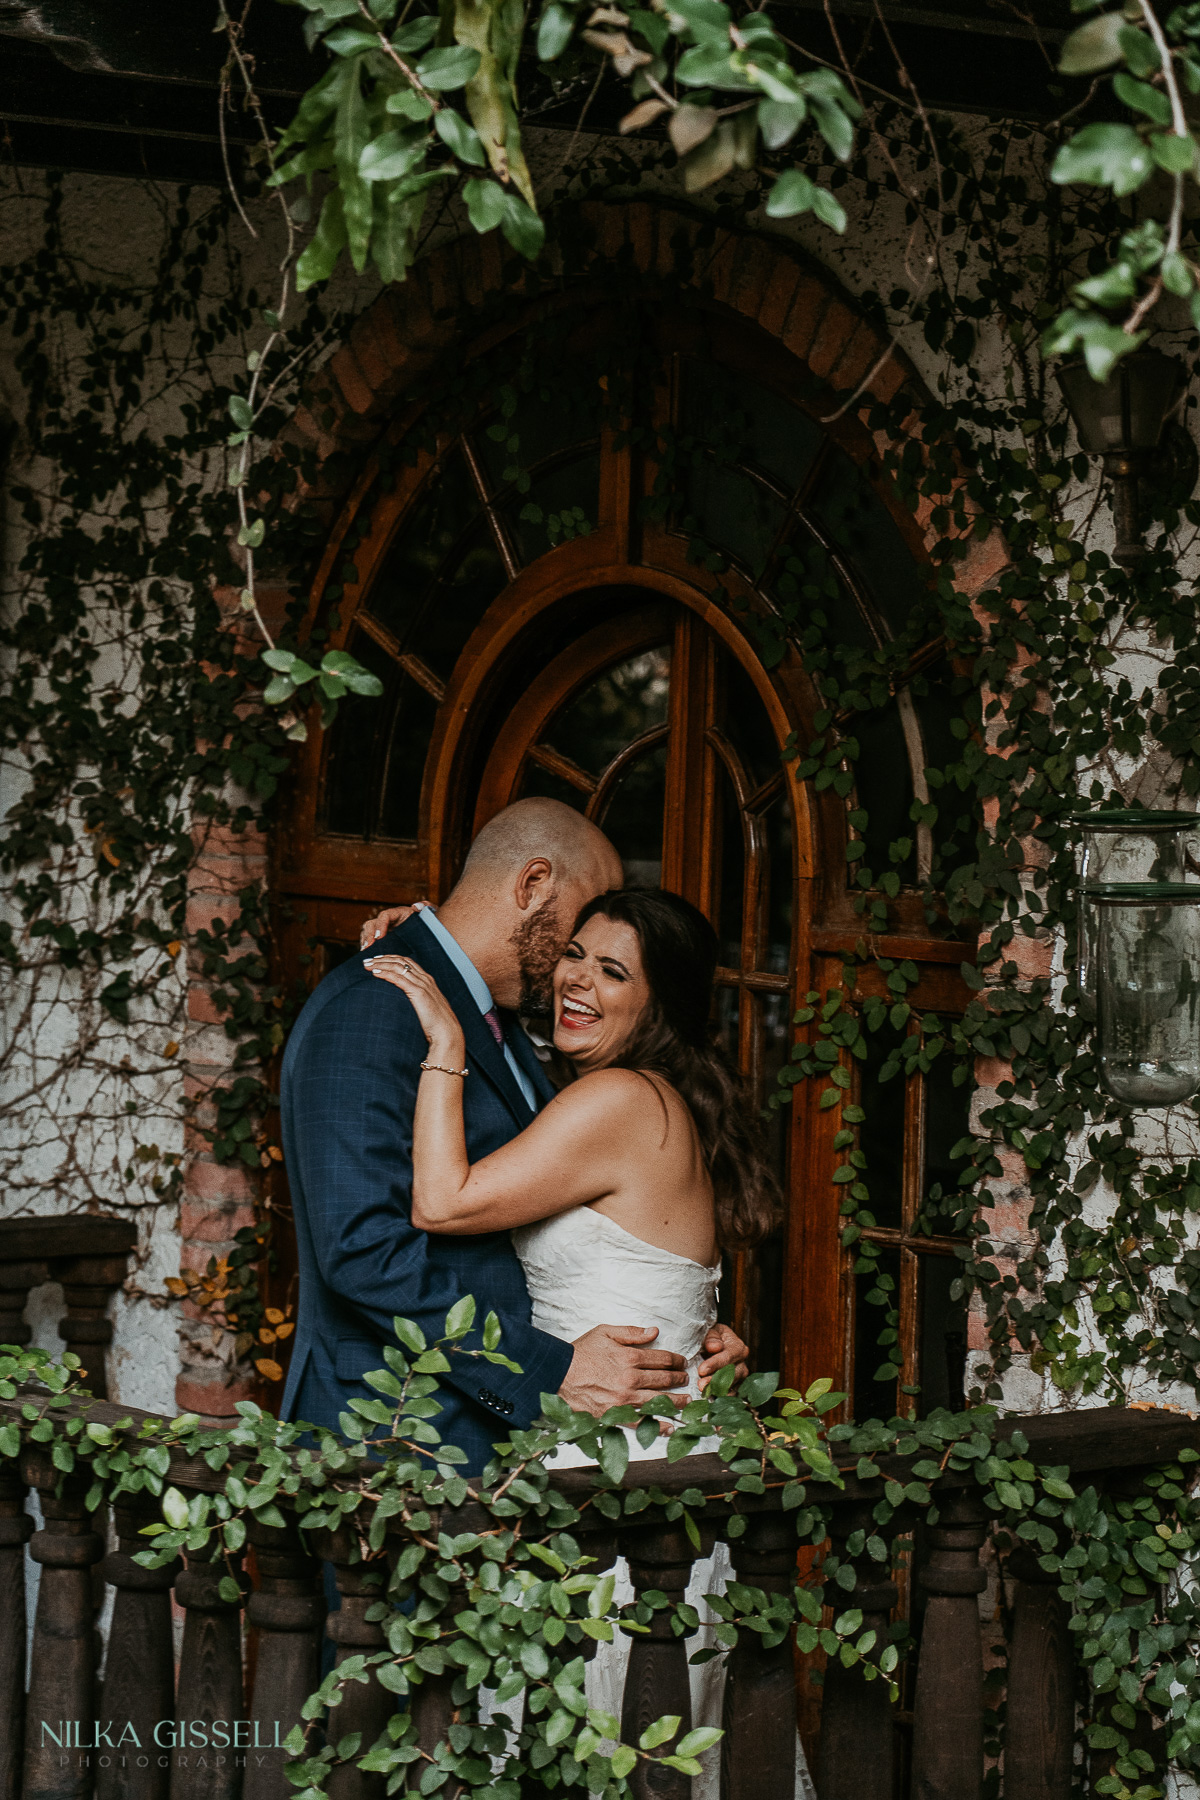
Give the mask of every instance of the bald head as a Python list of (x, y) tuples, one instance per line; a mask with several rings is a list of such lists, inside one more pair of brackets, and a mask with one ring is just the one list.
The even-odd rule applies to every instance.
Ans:
[(536, 1011), (546, 1009), (550, 976), (565, 947), (577, 912), (596, 895), (623, 884), (622, 866), (615, 849), (600, 829), (562, 801), (533, 797), (515, 802), (491, 819), (474, 839), (458, 884), (439, 911), (441, 920), (480, 971), (500, 1006), (525, 1005)]
[(515, 802), (498, 813), (482, 829), (473, 842), (464, 866), (463, 883), (485, 880), (491, 882), (517, 872), (533, 859), (542, 858), (549, 862), (556, 876), (594, 877), (600, 884), (595, 893), (622, 884), (622, 869), (617, 853), (603, 832), (580, 813), (564, 803), (549, 798), (529, 798)]

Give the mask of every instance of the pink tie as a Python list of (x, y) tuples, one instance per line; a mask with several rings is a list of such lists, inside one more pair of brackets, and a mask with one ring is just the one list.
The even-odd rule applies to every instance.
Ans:
[(504, 1041), (501, 1023), (496, 1009), (492, 1008), (482, 1015), (488, 1025), (498, 1045), (502, 1048)]

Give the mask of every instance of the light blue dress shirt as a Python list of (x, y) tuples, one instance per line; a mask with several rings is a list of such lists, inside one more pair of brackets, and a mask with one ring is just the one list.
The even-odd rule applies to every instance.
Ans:
[[(495, 1009), (495, 1002), (486, 982), (458, 943), (440, 921), (431, 907), (420, 908), (419, 915), (463, 980), (483, 1016)], [(507, 1065), (528, 1105), (535, 1113), (538, 1109), (538, 1102), (532, 1083), (517, 1062), (506, 1040), (502, 1051)]]

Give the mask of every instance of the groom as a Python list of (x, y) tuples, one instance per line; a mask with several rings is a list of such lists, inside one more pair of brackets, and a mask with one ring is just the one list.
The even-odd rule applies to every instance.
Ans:
[[(570, 1344), (534, 1329), (524, 1275), (506, 1232), (473, 1237), (428, 1235), (411, 1225), (413, 1113), (425, 1040), (410, 1004), (392, 987), (369, 976), (359, 954), (328, 975), (306, 1004), (291, 1035), (282, 1071), (283, 1142), (296, 1222), (300, 1280), (296, 1342), (282, 1405), (283, 1417), (332, 1427), (352, 1397), (377, 1397), (361, 1378), (381, 1365), (395, 1315), (415, 1320), (432, 1341), (458, 1298), (474, 1295), (480, 1323), (494, 1309), (502, 1326), (501, 1352), (521, 1366), (520, 1375), (480, 1358), (452, 1354), (436, 1423), (443, 1440), (467, 1451), (469, 1469), (482, 1469), (495, 1442), (534, 1422), (543, 1392), (558, 1392), (571, 1406), (594, 1414), (688, 1384), (683, 1357), (651, 1347), (656, 1330), (600, 1325)], [(460, 881), (438, 911), (418, 911), (371, 947), (371, 953), (401, 953), (431, 973), (463, 1024), (469, 1072), (464, 1095), (468, 1155), (476, 1162), (516, 1136), (553, 1094), (514, 1009), (549, 1010), (550, 979), (579, 909), (598, 893), (622, 884), (621, 860), (599, 829), (560, 801), (531, 799), (516, 802), (487, 823), (472, 845)], [(702, 1375), (745, 1354), (745, 1348), (727, 1327), (717, 1327), (707, 1341)], [(480, 1347), (478, 1329), (463, 1344)]]

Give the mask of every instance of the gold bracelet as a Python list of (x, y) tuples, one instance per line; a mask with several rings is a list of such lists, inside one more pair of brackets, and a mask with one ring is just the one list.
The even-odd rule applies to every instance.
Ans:
[(421, 1061), (420, 1068), (424, 1071), (444, 1072), (466, 1080), (469, 1072), (468, 1068), (456, 1069), (441, 1065), (433, 1064), (427, 1061)]

